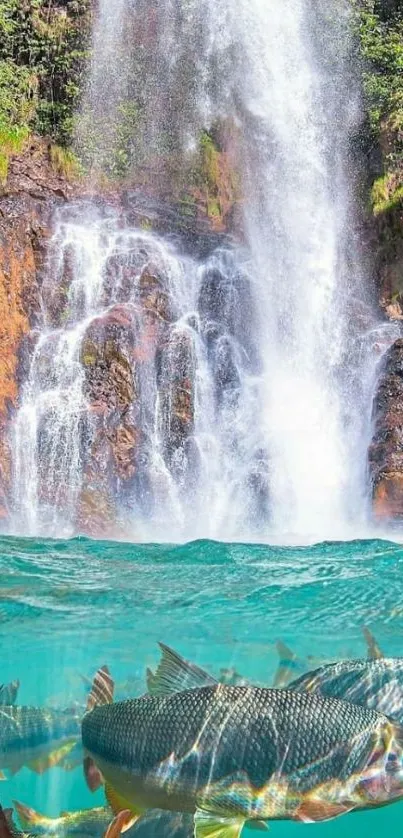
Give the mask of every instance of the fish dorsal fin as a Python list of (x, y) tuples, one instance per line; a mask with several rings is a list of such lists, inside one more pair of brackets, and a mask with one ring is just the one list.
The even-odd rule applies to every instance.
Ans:
[(94, 707), (106, 704), (112, 703), (114, 695), (114, 682), (110, 675), (109, 670), (107, 666), (102, 666), (97, 672), (94, 678), (87, 702), (87, 711), (91, 711)]
[(217, 816), (205, 810), (197, 809), (194, 818), (194, 838), (239, 838), (243, 829), (245, 822), (244, 818), (228, 818)]
[(276, 647), (280, 660), (274, 678), (273, 685), (275, 688), (279, 688), (287, 686), (294, 674), (295, 665), (298, 659), (297, 656), (284, 642), (280, 640), (276, 642)]
[(380, 659), (384, 658), (384, 654), (380, 648), (374, 636), (371, 632), (367, 627), (363, 627), (363, 632), (364, 636), (367, 646), (367, 654), (368, 658), (373, 659)]
[(217, 685), (218, 681), (202, 669), (183, 658), (171, 648), (162, 643), (158, 643), (162, 653), (161, 659), (155, 674), (148, 670), (147, 677), (147, 684), (149, 692), (153, 695), (166, 696), (185, 690), (209, 686)]
[(14, 680), (8, 684), (0, 686), (0, 705), (6, 706), (11, 706), (15, 704), (20, 684), (19, 680)]

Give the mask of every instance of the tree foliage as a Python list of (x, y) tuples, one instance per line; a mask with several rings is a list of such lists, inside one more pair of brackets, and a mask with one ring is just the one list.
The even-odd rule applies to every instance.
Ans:
[(74, 113), (81, 88), (81, 75), (88, 57), (91, 11), (91, 0), (0, 0), (0, 124), (3, 128), (32, 130), (50, 137), (60, 145), (68, 145), (72, 138)]

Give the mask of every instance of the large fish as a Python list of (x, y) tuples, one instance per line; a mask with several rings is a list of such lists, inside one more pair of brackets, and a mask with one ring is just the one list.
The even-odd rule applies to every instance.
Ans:
[(323, 821), (355, 810), (385, 805), (403, 797), (403, 728), (391, 722), (386, 716), (350, 703), (292, 691), (247, 687), (231, 687), (218, 684), (176, 692), (166, 684), (166, 695), (149, 695), (119, 703), (101, 704), (112, 699), (111, 679), (107, 670), (96, 680), (82, 724), (86, 779), (93, 789), (94, 771), (100, 771), (106, 783), (106, 796), (114, 812), (127, 811), (127, 827), (151, 807), (193, 813), (195, 838), (238, 838), (246, 822), (259, 823), (274, 819), (287, 819), (305, 822)]
[[(50, 818), (43, 815), (17, 801), (13, 801), (22, 829), (29, 831), (31, 835), (47, 838), (101, 838), (107, 831), (113, 817), (112, 810), (108, 807), (99, 807), (86, 810), (71, 812), (65, 812), (56, 818)], [(128, 831), (127, 838), (155, 838), (156, 834), (160, 838), (193, 838), (193, 819), (191, 815), (164, 811), (151, 811)]]
[(62, 764), (70, 754), (77, 752), (77, 764), (82, 761), (81, 738), (81, 723), (83, 710), (77, 707), (61, 710), (24, 706), (0, 705), (0, 772), (7, 770), (13, 775), (25, 766), (40, 775), (55, 765)]

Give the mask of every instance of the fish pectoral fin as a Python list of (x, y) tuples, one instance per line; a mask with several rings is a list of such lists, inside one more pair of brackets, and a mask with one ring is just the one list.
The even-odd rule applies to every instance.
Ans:
[(245, 823), (245, 818), (240, 818), (220, 817), (211, 812), (197, 808), (194, 818), (194, 838), (239, 838)]
[[(144, 814), (144, 810), (138, 808), (128, 801), (116, 791), (112, 786), (107, 783), (105, 786), (105, 793), (106, 799), (114, 815), (118, 815), (123, 811), (128, 811), (133, 822), (133, 823), (137, 820)], [(128, 825), (126, 828), (120, 831), (126, 831), (129, 827)]]
[(0, 770), (0, 781), (6, 781), (7, 779), (7, 778), (3, 771)]
[(199, 687), (217, 685), (217, 680), (202, 669), (194, 664), (186, 660), (171, 648), (162, 643), (158, 643), (162, 653), (160, 662), (155, 673), (150, 670), (147, 671), (147, 684), (148, 690), (152, 695), (167, 696), (188, 689), (201, 688)]
[(123, 810), (117, 814), (108, 827), (102, 838), (119, 838), (120, 835), (130, 829), (138, 819), (133, 817), (131, 812), (128, 810)]
[(86, 756), (83, 761), (83, 770), (87, 786), (93, 792), (97, 791), (104, 783), (104, 779), (100, 771), (91, 757)]
[(332, 803), (316, 799), (308, 799), (301, 804), (296, 813), (296, 820), (306, 823), (313, 823), (331, 820), (348, 813), (354, 810), (355, 806), (349, 806), (342, 803)]

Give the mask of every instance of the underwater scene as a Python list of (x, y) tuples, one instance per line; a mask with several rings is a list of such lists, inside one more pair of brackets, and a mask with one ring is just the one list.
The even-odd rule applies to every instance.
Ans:
[[(0, 620), (2, 669), (0, 763), (3, 779), (0, 787), (3, 810), (13, 807), (15, 830), (34, 835), (103, 836), (112, 817), (102, 788), (90, 792), (84, 776), (80, 729), (95, 672), (106, 664), (115, 683), (115, 701), (142, 696), (153, 685), (161, 655), (160, 642), (223, 683), (286, 687), (312, 670), (335, 661), (362, 658), (400, 657), (403, 622), (402, 589), (403, 547), (386, 541), (361, 541), (286, 548), (201, 541), (182, 546), (128, 544), (77, 539), (66, 541), (3, 538), (1, 542), (1, 603)], [(403, 811), (403, 802), (313, 825), (317, 836), (361, 836), (399, 830)], [(133, 836), (171, 835), (183, 837), (193, 835), (193, 816), (167, 813), (148, 815), (130, 829)], [(402, 719), (403, 672), (399, 669), (386, 699), (395, 718)], [(274, 821), (269, 825), (275, 836), (292, 835), (308, 827), (300, 823)], [(27, 707), (36, 708), (26, 729), (21, 715)], [(379, 683), (368, 680), (380, 697)], [(381, 706), (386, 712), (384, 684)], [(81, 811), (96, 808), (91, 814)]]

